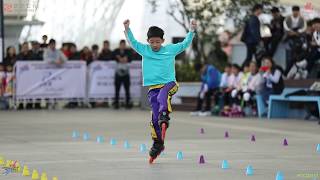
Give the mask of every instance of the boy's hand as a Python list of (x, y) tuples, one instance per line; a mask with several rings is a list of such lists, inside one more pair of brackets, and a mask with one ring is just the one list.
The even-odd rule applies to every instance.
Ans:
[(190, 31), (194, 32), (195, 31), (197, 27), (197, 23), (195, 19), (191, 19), (190, 24)]
[(130, 29), (129, 28), (130, 22), (130, 20), (128, 19), (123, 22), (125, 29), (126, 30)]

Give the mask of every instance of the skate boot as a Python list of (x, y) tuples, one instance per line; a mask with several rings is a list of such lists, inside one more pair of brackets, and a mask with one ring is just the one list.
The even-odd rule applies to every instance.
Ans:
[(159, 117), (159, 121), (158, 122), (160, 127), (163, 128), (162, 124), (164, 123), (166, 126), (167, 129), (169, 126), (169, 122), (170, 118), (168, 113), (167, 112), (163, 112), (161, 113), (160, 113)]
[(163, 141), (155, 140), (154, 141), (153, 146), (151, 148), (149, 152), (150, 157), (149, 162), (151, 165), (155, 159), (159, 156), (164, 149), (165, 148), (164, 145)]

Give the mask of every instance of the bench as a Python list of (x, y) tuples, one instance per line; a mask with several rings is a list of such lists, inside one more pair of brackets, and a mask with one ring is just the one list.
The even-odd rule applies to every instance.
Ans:
[(320, 96), (292, 96), (286, 97), (284, 96), (297, 90), (305, 89), (303, 88), (285, 88), (282, 94), (280, 95), (271, 95), (269, 99), (269, 103), (268, 116), (269, 119), (274, 118), (285, 118), (289, 116), (289, 114), (293, 113), (289, 107), (289, 103), (292, 102), (315, 102), (317, 103), (319, 112), (320, 112)]

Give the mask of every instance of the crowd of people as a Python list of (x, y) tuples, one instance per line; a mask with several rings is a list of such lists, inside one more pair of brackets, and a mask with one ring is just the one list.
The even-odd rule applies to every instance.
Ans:
[[(78, 52), (77, 47), (74, 43), (63, 43), (61, 49), (56, 49), (56, 42), (53, 38), (48, 41), (48, 36), (44, 35), (42, 37), (43, 42), (42, 43), (35, 41), (29, 42), (25, 42), (20, 45), (20, 50), (17, 54), (15, 47), (11, 46), (7, 48), (5, 57), (3, 63), (0, 63), (0, 76), (5, 73), (8, 75), (12, 74), (13, 68), (17, 61), (42, 61), (59, 66), (67, 61), (78, 60), (86, 62), (87, 65), (94, 61), (115, 61), (117, 62), (115, 78), (115, 96), (113, 105), (115, 109), (119, 109), (120, 105), (119, 100), (119, 95), (121, 86), (124, 86), (126, 98), (125, 103), (125, 108), (131, 108), (132, 106), (130, 95), (129, 63), (134, 60), (140, 60), (143, 58), (132, 49), (127, 47), (125, 39), (119, 42), (119, 47), (113, 50), (110, 49), (110, 42), (107, 40), (104, 41), (101, 51), (97, 44), (95, 44), (90, 48), (86, 46)], [(27, 103), (26, 108), (29, 109), (33, 108), (40, 109), (40, 103)], [(6, 90), (3, 88), (6, 80), (1, 80), (0, 97), (4, 96)], [(69, 103), (67, 107), (75, 107), (77, 103)], [(19, 104), (19, 109), (23, 108), (23, 104)], [(95, 103), (91, 104), (95, 106)]]
[(286, 50), (286, 66), (283, 72), (284, 77), (288, 79), (295, 79), (318, 78), (320, 77), (319, 66), (316, 66), (320, 58), (320, 18), (318, 17), (308, 20), (307, 20), (301, 15), (299, 6), (292, 6), (292, 14), (286, 17), (283, 17), (278, 7), (274, 7), (271, 9), (272, 19), (270, 24), (262, 24), (259, 19), (259, 17), (263, 11), (263, 6), (258, 4), (253, 7), (252, 14), (246, 22), (241, 39), (245, 44), (247, 48), (247, 55), (243, 64), (248, 64), (254, 57), (259, 67), (264, 56), (268, 56), (272, 57), (275, 53), (279, 44), (284, 42)]
[[(320, 62), (320, 18), (315, 18), (308, 21), (303, 18), (300, 13), (300, 9), (297, 5), (292, 7), (292, 15), (283, 18), (278, 7), (273, 7), (271, 11), (273, 19), (269, 25), (262, 24), (259, 19), (259, 15), (263, 12), (263, 6), (258, 4), (252, 8), (252, 14), (245, 23), (241, 39), (245, 43), (247, 50), (247, 55), (241, 67), (237, 64), (230, 64), (226, 66), (222, 74), (214, 66), (207, 64), (202, 67), (201, 74), (202, 85), (198, 97), (196, 109), (191, 115), (207, 116), (213, 114), (225, 116), (243, 116), (247, 114), (257, 114), (257, 110), (255, 96), (260, 95), (267, 107), (269, 96), (273, 94), (281, 94), (284, 88), (284, 80), (291, 79), (320, 78), (320, 67), (315, 65)], [(280, 43), (286, 44), (286, 65), (285, 69), (279, 66), (273, 57)], [(315, 116), (319, 118), (319, 111)], [(210, 107), (213, 102), (214, 108)], [(205, 106), (202, 105), (205, 101)], [(317, 73), (310, 73), (315, 71)]]

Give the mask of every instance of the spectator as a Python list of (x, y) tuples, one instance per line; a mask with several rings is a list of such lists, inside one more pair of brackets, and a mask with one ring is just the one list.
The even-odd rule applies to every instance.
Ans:
[(17, 60), (16, 50), (13, 46), (9, 46), (6, 51), (6, 56), (4, 60), (4, 65), (5, 65), (7, 70), (12, 71), (12, 69), (15, 64)]
[(243, 92), (247, 90), (248, 82), (250, 75), (250, 73), (249, 64), (245, 64), (243, 69), (242, 76), (238, 83), (236, 84), (234, 89), (233, 89), (231, 93), (232, 101), (233, 105), (241, 106), (240, 105), (240, 100), (242, 99), (241, 97), (243, 93)]
[(276, 65), (271, 57), (266, 57), (264, 60), (265, 66), (260, 69), (263, 69), (265, 71), (263, 75), (264, 81), (265, 82), (264, 85), (263, 89), (261, 93), (265, 102), (268, 102), (270, 94), (281, 94), (284, 88), (284, 84), (283, 80), (282, 75), (283, 74), (281, 68), (280, 68)]
[[(313, 21), (312, 25), (314, 29), (311, 45), (311, 51), (307, 57), (308, 64), (308, 68), (307, 68), (309, 72), (316, 71), (317, 71), (316, 74), (319, 73), (319, 69), (315, 69), (318, 67), (314, 66), (316, 62), (316, 61), (320, 59), (320, 18), (315, 18)], [(315, 78), (319, 78), (318, 76), (316, 77), (312, 77)]]
[(100, 54), (99, 53), (99, 58), (97, 59), (105, 61), (110, 60), (114, 59), (113, 58), (113, 55), (111, 50), (110, 49), (110, 44), (108, 40), (105, 40), (103, 43), (103, 48)]
[(82, 50), (80, 54), (80, 60), (85, 61), (88, 66), (93, 60), (93, 57), (91, 52), (89, 48), (86, 46), (82, 49)]
[(231, 64), (227, 64), (224, 69), (224, 73), (222, 75), (220, 84), (220, 88), (221, 88), (223, 89), (228, 87), (229, 77), (230, 79), (231, 73), (231, 69), (232, 65)]
[(93, 61), (100, 59), (99, 58), (99, 46), (97, 44), (93, 44), (95, 45), (92, 45), (91, 49), (92, 53), (92, 57)]
[(121, 85), (123, 84), (125, 89), (126, 99), (126, 108), (131, 108), (130, 97), (130, 76), (129, 72), (130, 52), (126, 47), (126, 43), (125, 40), (121, 40), (119, 48), (116, 49), (113, 54), (117, 63), (116, 71), (115, 76), (115, 95), (114, 108), (117, 109), (119, 108), (119, 96)]
[(64, 64), (67, 60), (67, 58), (60, 50), (56, 49), (56, 43), (54, 39), (50, 39), (47, 50), (46, 48), (43, 56), (44, 61), (51, 64), (55, 64), (60, 66), (60, 65)]
[(77, 50), (77, 46), (73, 43), (71, 43), (70, 46), (70, 58), (68, 59), (73, 60), (80, 60), (80, 54)]
[(36, 41), (32, 41), (31, 43), (32, 47), (30, 51), (30, 60), (33, 60), (38, 61), (43, 59), (43, 52), (40, 47), (40, 43)]
[(48, 39), (47, 35), (43, 35), (42, 38), (43, 41), (41, 45), (40, 46), (42, 50), (43, 50), (48, 47), (47, 40)]
[(261, 92), (263, 83), (263, 79), (261, 75), (258, 71), (258, 68), (256, 62), (251, 62), (249, 67), (250, 71), (250, 75), (248, 79), (247, 87), (245, 87), (241, 90), (243, 90), (243, 100), (246, 102), (250, 101), (252, 97), (256, 94), (258, 94)]
[(18, 60), (28, 60), (32, 57), (31, 56), (29, 49), (29, 44), (28, 42), (24, 42), (21, 47), (20, 53), (18, 54), (17, 59)]
[(142, 60), (142, 56), (135, 51), (134, 49), (130, 48), (131, 58), (133, 60)]
[(295, 51), (300, 49), (302, 43), (300, 38), (301, 34), (307, 29), (306, 21), (300, 14), (300, 10), (299, 6), (293, 6), (292, 9), (292, 15), (285, 18), (283, 25), (286, 33), (286, 37), (285, 40), (287, 41), (286, 54), (286, 67), (285, 74), (287, 74), (292, 66), (294, 62), (293, 57), (295, 56), (294, 53)]
[[(261, 45), (260, 23), (258, 16), (262, 13), (263, 7), (261, 4), (257, 4), (253, 7), (252, 11), (253, 13), (245, 24), (244, 30), (242, 35), (241, 40), (242, 41), (245, 43), (247, 50), (247, 55), (245, 60), (243, 64), (247, 64), (251, 62), (253, 57), (253, 55), (255, 55), (257, 50), (257, 46), (258, 46), (260, 42)], [(261, 59), (259, 59), (255, 56), (258, 66), (260, 66), (261, 62)]]
[[(202, 82), (201, 89), (198, 96), (197, 103), (196, 111), (191, 113), (191, 115), (195, 115), (206, 116), (211, 115), (211, 101), (212, 95), (215, 95), (218, 91), (221, 77), (221, 73), (212, 65), (206, 64), (201, 68), (201, 80)], [(205, 107), (203, 110), (202, 104), (203, 106), (203, 101), (205, 101)]]
[(266, 46), (268, 54), (272, 58), (277, 49), (278, 45), (281, 41), (283, 37), (284, 33), (283, 25), (284, 19), (284, 18), (281, 14), (279, 8), (275, 7), (274, 6), (271, 10), (272, 15), (273, 19), (271, 21), (270, 28), (272, 35), (270, 43)]
[(69, 59), (71, 55), (69, 44), (70, 43), (63, 43), (62, 46), (61, 50), (65, 56)]

